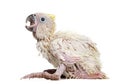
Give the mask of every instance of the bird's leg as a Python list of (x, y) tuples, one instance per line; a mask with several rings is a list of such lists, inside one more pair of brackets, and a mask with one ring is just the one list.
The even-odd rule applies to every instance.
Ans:
[[(61, 64), (60, 67), (59, 65), (57, 69), (52, 69), (44, 70), (44, 72), (48, 73), (44, 75), (44, 78), (54, 80), (59, 80), (60, 78), (64, 79), (65, 77), (66, 76), (62, 75), (66, 68), (65, 65)], [(48, 75), (47, 76), (47, 74), (48, 74)]]
[[(54, 74), (56, 71), (56, 69), (46, 69), (48, 70), (44, 70), (44, 72), (48, 72), (50, 74)], [(65, 79), (66, 78), (62, 73), (61, 78), (61, 79)]]
[(66, 69), (66, 66), (63, 64), (59, 64), (61, 65), (57, 67), (59, 68), (56, 69), (56, 71), (53, 75), (57, 76), (56, 75), (58, 76), (58, 79), (62, 78), (63, 80), (65, 77), (63, 74), (63, 73)]
[(42, 72), (33, 73), (26, 75), (23, 77), (21, 78), (23, 79), (30, 78), (28, 79), (33, 78), (42, 78), (54, 80), (58, 80), (62, 77), (64, 77), (62, 75), (65, 70), (65, 66), (62, 64), (56, 69), (51, 69), (45, 70)]

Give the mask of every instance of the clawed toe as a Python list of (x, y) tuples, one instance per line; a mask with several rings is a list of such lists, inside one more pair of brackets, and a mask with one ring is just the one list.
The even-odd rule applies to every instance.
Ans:
[(33, 73), (26, 75), (20, 79), (24, 79), (37, 78), (43, 78), (53, 80), (59, 80), (60, 79), (58, 75), (54, 74), (50, 74), (46, 72), (40, 72), (36, 73)]
[(39, 72), (37, 73), (33, 73), (26, 75), (20, 79), (26, 79), (29, 78), (27, 79), (34, 78), (42, 78), (43, 77), (43, 73)]

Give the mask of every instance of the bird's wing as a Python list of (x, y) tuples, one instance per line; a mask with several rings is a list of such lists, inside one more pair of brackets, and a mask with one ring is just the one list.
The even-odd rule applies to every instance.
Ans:
[(57, 33), (59, 34), (55, 35), (53, 40), (51, 41), (50, 46), (50, 50), (53, 55), (54, 56), (62, 62), (65, 62), (69, 64), (73, 64), (77, 62), (81, 65), (84, 70), (86, 70), (86, 72), (91, 73), (95, 72), (96, 71), (100, 70), (99, 55), (99, 53), (95, 45), (95, 43), (94, 43), (86, 37), (84, 36), (70, 34), (62, 33)]

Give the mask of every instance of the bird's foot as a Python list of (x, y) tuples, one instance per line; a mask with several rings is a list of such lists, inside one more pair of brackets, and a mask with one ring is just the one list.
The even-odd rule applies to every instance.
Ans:
[[(56, 69), (46, 69), (48, 70), (44, 70), (44, 72), (48, 72), (50, 74), (54, 74), (56, 71)], [(66, 79), (66, 77), (62, 74), (60, 78), (62, 79)]]
[(43, 72), (32, 73), (27, 75), (26, 75), (20, 79), (25, 79), (29, 78), (27, 79), (34, 78), (42, 78), (54, 80), (59, 80), (59, 78), (60, 80), (59, 75), (53, 74), (51, 74), (45, 71)]
[(101, 73), (92, 74), (88, 77), (91, 79), (107, 79), (106, 75), (104, 73), (100, 72)]
[(52, 69), (44, 70), (43, 72), (33, 73), (26, 75), (20, 79), (23, 79), (30, 78), (28, 79), (33, 78), (42, 78), (54, 80), (59, 80), (62, 76), (62, 75), (65, 70), (65, 66), (62, 64), (56, 69)]

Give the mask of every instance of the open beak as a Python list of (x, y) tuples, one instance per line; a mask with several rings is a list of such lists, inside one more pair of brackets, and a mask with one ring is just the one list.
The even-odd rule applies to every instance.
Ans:
[(36, 32), (37, 24), (36, 15), (34, 14), (29, 15), (26, 19), (26, 26), (25, 24), (26, 29), (32, 32)]

